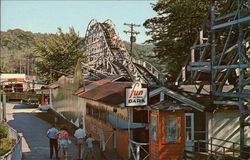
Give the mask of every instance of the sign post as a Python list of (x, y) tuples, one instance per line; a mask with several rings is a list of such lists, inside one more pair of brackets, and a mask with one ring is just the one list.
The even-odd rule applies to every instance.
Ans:
[(130, 123), (131, 123), (130, 120), (131, 122), (130, 118), (131, 108), (128, 108), (128, 157), (131, 158), (131, 152), (130, 147), (132, 147), (130, 143), (131, 136)]
[(142, 87), (142, 84), (139, 82), (135, 82), (132, 86), (132, 87), (125, 88), (125, 107), (128, 107), (128, 145), (128, 155), (130, 159), (131, 157), (131, 152), (132, 146), (130, 142), (130, 141), (132, 138), (131, 128), (130, 126), (132, 122), (133, 124), (133, 111), (132, 107), (144, 106), (148, 105), (149, 96), (148, 93), (148, 88), (146, 87)]

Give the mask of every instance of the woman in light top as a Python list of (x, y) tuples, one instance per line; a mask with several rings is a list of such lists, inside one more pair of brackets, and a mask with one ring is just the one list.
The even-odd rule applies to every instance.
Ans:
[(68, 140), (69, 135), (65, 127), (63, 126), (57, 134), (57, 136), (59, 140), (59, 146), (62, 150), (62, 158), (63, 160), (67, 160), (68, 145), (70, 144), (68, 142), (69, 138)]

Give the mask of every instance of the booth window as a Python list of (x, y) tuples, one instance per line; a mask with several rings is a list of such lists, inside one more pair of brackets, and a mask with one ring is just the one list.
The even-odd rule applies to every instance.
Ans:
[(166, 120), (166, 136), (165, 141), (168, 142), (177, 142), (178, 138), (178, 119), (176, 118), (169, 118), (167, 119)]
[(157, 133), (156, 129), (157, 125), (157, 118), (155, 117), (151, 117), (151, 140), (157, 140)]
[(94, 108), (92, 108), (92, 116), (97, 119), (99, 119), (99, 110)]
[(91, 114), (91, 111), (89, 107), (87, 105), (86, 108), (86, 114), (89, 115)]
[(186, 125), (185, 123), (186, 129), (186, 141), (192, 140), (192, 129), (191, 116), (186, 116), (186, 122), (185, 120)]

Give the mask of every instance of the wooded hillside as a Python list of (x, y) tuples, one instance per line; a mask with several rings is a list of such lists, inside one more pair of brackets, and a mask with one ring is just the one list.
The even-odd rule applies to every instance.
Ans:
[[(56, 35), (55, 34), (51, 34), (33, 33), (29, 31), (25, 31), (20, 29), (12, 29), (14, 30), (9, 30), (6, 32), (1, 31), (1, 69), (0, 71), (3, 73), (17, 73), (36, 74), (39, 72), (37, 68), (37, 63), (39, 60), (39, 56), (36, 51), (35, 49), (37, 42), (44, 42), (48, 39), (52, 39), (50, 38)], [(149, 56), (154, 56), (153, 47), (152, 45), (145, 45), (133, 44), (133, 53), (136, 58), (139, 58), (153, 62), (151, 57), (150, 59)], [(125, 45), (128, 51), (130, 52), (130, 43), (125, 41)]]
[(35, 53), (34, 55), (34, 50), (35, 40), (38, 39), (43, 39), (46, 37), (50, 36), (50, 34), (47, 34), (33, 33), (29, 31), (24, 31), (20, 29), (15, 29), (13, 30), (9, 30), (6, 32), (1, 31), (1, 72), (10, 73), (21, 73), (32, 74), (36, 73), (35, 61), (36, 55)]

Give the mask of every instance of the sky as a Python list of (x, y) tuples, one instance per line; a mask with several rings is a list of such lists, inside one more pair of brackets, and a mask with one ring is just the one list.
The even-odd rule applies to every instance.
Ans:
[(121, 39), (124, 40), (129, 41), (129, 35), (122, 32), (125, 30), (129, 30), (129, 27), (123, 25), (124, 22), (129, 23), (141, 24), (141, 27), (136, 27), (135, 30), (141, 32), (137, 37), (137, 43), (142, 43), (146, 40), (150, 38), (145, 33), (146, 29), (142, 25), (146, 19), (154, 17), (156, 14), (152, 9), (150, 3), (156, 3), (156, 0), (151, 1), (147, 0), (108, 0), (110, 1), (102, 0), (94, 0), (90, 1), (84, 0), (77, 0), (73, 1), (67, 0), (56, 0), (52, 1), (46, 0), (41, 1), (35, 0), (1, 0), (1, 31), (6, 31), (10, 29), (20, 28), (21, 30), (44, 33), (56, 33), (58, 26), (62, 28), (64, 32), (68, 32), (71, 25), (77, 30), (82, 38), (85, 34), (88, 23), (93, 19), (97, 19), (97, 21), (102, 22), (107, 19), (111, 19), (115, 25)]

